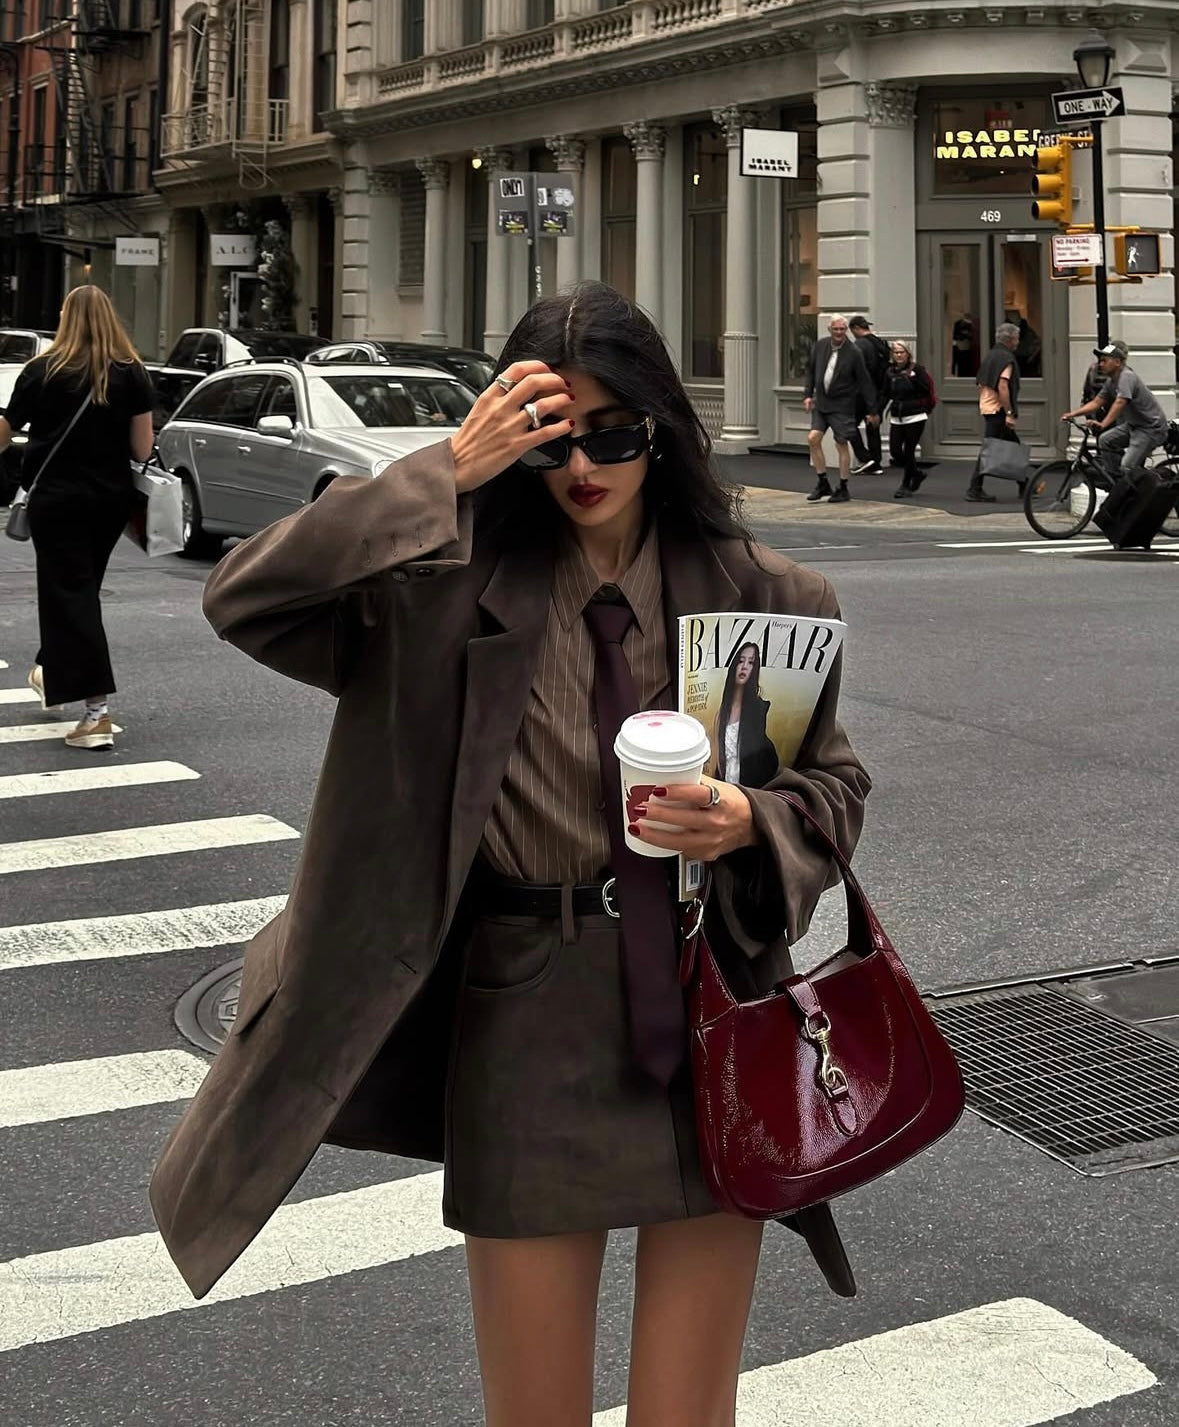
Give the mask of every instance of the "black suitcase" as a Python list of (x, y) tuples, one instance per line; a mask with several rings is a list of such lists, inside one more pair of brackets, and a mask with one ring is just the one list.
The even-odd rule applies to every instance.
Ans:
[(1119, 479), (1094, 515), (1094, 521), (1116, 549), (1141, 548), (1148, 549), (1179, 499), (1179, 483), (1173, 480), (1165, 481), (1149, 468), (1140, 467)]

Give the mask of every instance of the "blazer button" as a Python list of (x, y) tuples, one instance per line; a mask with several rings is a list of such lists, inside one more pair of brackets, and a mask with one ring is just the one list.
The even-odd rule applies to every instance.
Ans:
[(393, 572), (393, 579), (397, 582), (403, 583), (408, 582), (409, 578), (408, 573), (403, 570), (398, 569)]
[(416, 568), (414, 572), (419, 578), (423, 578), (432, 576), (436, 573), (433, 568)]

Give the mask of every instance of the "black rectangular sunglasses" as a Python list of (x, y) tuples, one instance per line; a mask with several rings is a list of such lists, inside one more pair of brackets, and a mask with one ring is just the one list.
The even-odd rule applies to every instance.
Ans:
[(569, 463), (575, 447), (581, 449), (589, 460), (599, 466), (620, 464), (635, 460), (649, 449), (653, 428), (652, 420), (648, 417), (636, 423), (603, 428), (576, 437), (568, 435), (554, 438), (524, 453), (519, 459), (520, 464), (532, 470), (560, 469)]

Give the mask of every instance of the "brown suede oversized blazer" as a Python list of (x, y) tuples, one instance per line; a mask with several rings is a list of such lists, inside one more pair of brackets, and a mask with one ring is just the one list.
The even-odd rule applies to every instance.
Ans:
[[(396, 462), (377, 478), (339, 478), (319, 499), (231, 550), (207, 583), (204, 608), (216, 632), (265, 665), (338, 696), (337, 710), (288, 904), (247, 947), (237, 1020), (200, 1089), (167, 1143), (151, 1181), (151, 1204), (165, 1242), (195, 1296), (204, 1296), (257, 1234), (325, 1140), (440, 1161), (450, 1018), (467, 916), (465, 885), (524, 712), (544, 632), (551, 587), (551, 560), (474, 540), (471, 498), (457, 499), (450, 445), (446, 441)], [(767, 985), (790, 966), (785, 944), (803, 934), (819, 896), (837, 875), (787, 805), (767, 791), (749, 793), (763, 844), (719, 863), (713, 920), (755, 985)], [(660, 531), (664, 595), (671, 650), (679, 614), (734, 609), (831, 616), (838, 610), (825, 579), (764, 550), (760, 569), (739, 541), (691, 542)], [(858, 837), (868, 781), (835, 717), (840, 670), (834, 667), (794, 770), (783, 770), (773, 784), (797, 792), (849, 855)], [(810, 1226), (798, 1221), (830, 1282), (851, 1278), (826, 1207)]]

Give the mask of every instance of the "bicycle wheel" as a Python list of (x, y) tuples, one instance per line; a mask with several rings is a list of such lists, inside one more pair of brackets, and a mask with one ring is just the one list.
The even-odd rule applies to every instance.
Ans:
[(1096, 505), (1096, 490), (1086, 470), (1073, 462), (1059, 458), (1041, 465), (1029, 478), (1024, 493), (1024, 511), (1029, 524), (1043, 539), (1056, 540), (1069, 538), (1079, 533), (1091, 519)]

